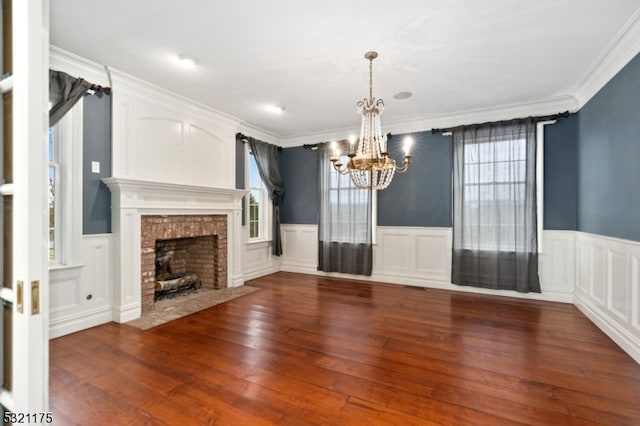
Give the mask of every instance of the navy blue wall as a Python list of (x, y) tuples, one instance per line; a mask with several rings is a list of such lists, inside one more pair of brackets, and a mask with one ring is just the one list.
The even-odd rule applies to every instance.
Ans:
[(637, 241), (640, 241), (640, 54), (628, 64), (583, 107), (579, 114), (578, 183), (578, 230), (585, 232)]
[(565, 119), (560, 119), (554, 124), (545, 126), (544, 161), (544, 229), (555, 230), (577, 230), (577, 212), (578, 144), (579, 118), (578, 114), (573, 114)]
[(297, 147), (292, 148), (286, 148), (281, 151), (281, 170), (285, 188), (285, 193), (280, 212), (281, 223), (296, 224), (317, 224), (318, 216), (318, 151)]
[[(452, 227), (452, 181), (452, 143), (451, 136), (444, 136), (427, 132), (408, 134), (415, 140), (411, 151), (412, 157), (412, 165), (404, 175), (397, 174), (388, 188), (378, 192), (378, 225), (387, 226)], [(393, 135), (389, 142), (388, 147), (391, 156), (400, 164), (403, 154), (401, 148), (403, 138), (407, 135)]]
[[(100, 179), (111, 176), (111, 97), (103, 94), (84, 96), (83, 113), (83, 158), (82, 162), (83, 176), (83, 235), (111, 233), (111, 194), (109, 189)], [(100, 173), (92, 173), (91, 165), (92, 161), (98, 161), (100, 165)]]
[[(452, 227), (452, 185), (451, 181), (452, 159), (452, 141), (450, 136), (434, 135), (429, 132), (419, 132), (411, 135), (414, 139), (412, 166), (407, 173), (395, 176), (389, 188), (378, 193), (378, 226), (388, 226)], [(577, 230), (577, 153), (579, 122), (578, 115), (574, 114), (566, 119), (559, 119), (556, 124), (545, 126), (544, 229), (565, 230)], [(318, 204), (318, 184), (317, 151), (297, 147), (284, 149), (282, 153), (282, 168), (286, 192), (281, 211), (281, 223), (300, 224), (317, 224)], [(398, 161), (402, 158), (401, 146), (404, 135), (394, 135), (389, 143), (391, 155)]]

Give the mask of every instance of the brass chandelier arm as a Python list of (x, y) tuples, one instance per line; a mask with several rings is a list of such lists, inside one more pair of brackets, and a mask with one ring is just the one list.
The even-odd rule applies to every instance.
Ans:
[(403, 159), (403, 161), (402, 166), (398, 167), (397, 165), (396, 168), (396, 172), (399, 173), (403, 173), (407, 171), (408, 170), (411, 163), (412, 156), (410, 155), (405, 155)]
[(334, 168), (338, 173), (342, 175), (346, 175), (350, 173), (350, 169), (349, 165), (351, 161), (343, 168), (342, 169), (343, 164), (339, 162), (339, 159), (333, 158), (329, 161), (331, 161)]

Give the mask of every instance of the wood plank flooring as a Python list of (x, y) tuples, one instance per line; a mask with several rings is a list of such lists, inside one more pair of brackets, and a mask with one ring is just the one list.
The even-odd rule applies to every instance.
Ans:
[(542, 425), (640, 425), (640, 367), (572, 305), (362, 282), (279, 272), (247, 283), (262, 290), (144, 332), (128, 326), (111, 323), (50, 341), (51, 406), (55, 424), (102, 425), (321, 425), (428, 425), (432, 424), (477, 425), (529, 424)]

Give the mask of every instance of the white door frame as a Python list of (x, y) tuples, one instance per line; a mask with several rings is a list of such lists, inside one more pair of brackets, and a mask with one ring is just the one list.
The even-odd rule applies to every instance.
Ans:
[[(49, 13), (49, 0), (14, 0), (12, 5), (13, 47), (13, 168), (14, 172), (13, 219), (13, 285), (14, 293), (18, 281), (22, 281), (24, 288), (23, 314), (17, 311), (17, 303), (13, 303), (13, 373), (12, 406), (6, 407), (15, 413), (41, 413), (49, 410), (48, 324), (49, 320), (49, 290), (47, 244), (47, 220), (48, 214), (47, 191), (47, 168), (46, 147), (48, 124)], [(31, 287), (39, 282), (39, 301), (32, 297)], [(31, 311), (37, 302), (40, 312), (35, 314)], [(35, 419), (26, 419), (35, 424), (42, 424)]]

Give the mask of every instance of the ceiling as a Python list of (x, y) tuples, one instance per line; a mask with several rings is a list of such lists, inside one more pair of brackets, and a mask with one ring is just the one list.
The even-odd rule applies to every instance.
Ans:
[[(576, 94), (630, 28), (640, 22), (640, 0), (541, 0), (524, 2), (515, 0), (369, 0), (365, 1), (325, 0), (321, 2), (237, 0), (226, 2), (203, 0), (170, 1), (164, 0), (55, 0), (50, 2), (50, 40), (52, 45), (151, 82), (236, 117), (253, 127), (282, 140), (346, 131), (356, 133), (360, 125), (355, 103), (368, 95), (368, 63), (364, 58), (365, 51), (378, 50), (379, 56), (373, 63), (373, 95), (384, 100), (386, 107), (382, 120), (383, 127), (415, 122), (428, 122), (429, 117), (458, 116), (462, 113), (522, 105), (579, 105)], [(199, 64), (193, 69), (180, 68), (175, 57), (180, 54), (196, 57)], [(264, 108), (271, 104), (285, 107), (282, 114), (272, 114)], [(394, 99), (398, 92), (412, 92), (409, 99)]]

